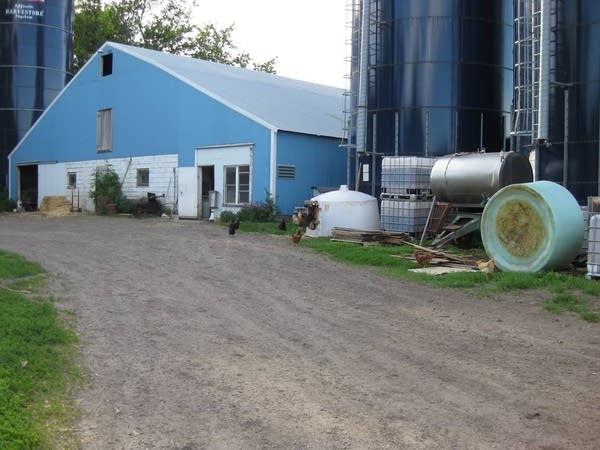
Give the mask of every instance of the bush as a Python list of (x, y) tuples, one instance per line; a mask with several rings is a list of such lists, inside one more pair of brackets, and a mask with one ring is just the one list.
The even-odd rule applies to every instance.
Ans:
[(109, 165), (98, 167), (94, 170), (91, 185), (89, 196), (95, 203), (97, 213), (105, 214), (110, 211), (109, 205), (118, 205), (119, 200), (123, 197), (121, 191), (121, 184), (118, 176), (114, 169)]
[(269, 222), (273, 221), (277, 213), (277, 209), (274, 198), (270, 194), (269, 192), (265, 190), (265, 202), (259, 202), (243, 207), (238, 213), (237, 217), (240, 221), (253, 222)]
[(128, 214), (133, 214), (135, 211), (136, 207), (138, 203), (137, 201), (129, 199), (123, 196), (122, 195), (117, 202), (117, 210), (119, 213)]
[(229, 223), (234, 221), (238, 218), (237, 214), (231, 211), (227, 210), (220, 212), (219, 219), (220, 223)]
[(13, 211), (16, 207), (17, 206), (16, 202), (8, 197), (8, 192), (7, 188), (4, 188), (4, 189), (0, 191), (0, 212), (3, 211)]
[(219, 217), (220, 222), (225, 223), (229, 223), (238, 219), (241, 222), (250, 222), (261, 223), (273, 221), (277, 212), (277, 208), (274, 199), (266, 190), (266, 198), (265, 202), (259, 202), (244, 206), (236, 213), (229, 211), (222, 211)]
[(253, 222), (269, 222), (273, 220), (274, 216), (274, 212), (272, 208), (267, 204), (263, 203), (257, 203), (251, 205), (245, 206), (238, 212), (237, 217), (240, 221)]

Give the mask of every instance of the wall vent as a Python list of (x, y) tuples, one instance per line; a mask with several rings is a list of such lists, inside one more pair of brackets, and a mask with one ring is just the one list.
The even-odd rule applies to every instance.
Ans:
[(278, 165), (277, 171), (277, 175), (279, 178), (283, 178), (294, 179), (296, 174), (296, 170), (295, 166), (291, 165)]

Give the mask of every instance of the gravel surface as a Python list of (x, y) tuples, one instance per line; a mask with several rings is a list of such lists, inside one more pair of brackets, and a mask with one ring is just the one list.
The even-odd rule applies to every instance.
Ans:
[(460, 290), (439, 289), (380, 276), (373, 271), (333, 262), (289, 242), (287, 238), (239, 232), (231, 238), (224, 227), (200, 222), (82, 216), (55, 218), (25, 214), (0, 216), (0, 247), (40, 262), (52, 275), (52, 291), (76, 314), (84, 367), (91, 381), (76, 397), (83, 414), (77, 432), (85, 449), (301, 448), (600, 448), (600, 325), (588, 323), (571, 314), (555, 315), (542, 310), (543, 294), (523, 293), (481, 298)]

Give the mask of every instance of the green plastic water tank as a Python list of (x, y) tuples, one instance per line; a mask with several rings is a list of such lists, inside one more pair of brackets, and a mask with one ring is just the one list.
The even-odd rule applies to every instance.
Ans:
[(549, 181), (536, 182), (510, 185), (505, 187), (492, 196), (484, 208), (481, 224), (481, 236), (487, 254), (494, 259), (495, 265), (503, 271), (518, 272), (535, 272), (566, 267), (580, 251), (584, 235), (583, 213), (577, 201), (569, 191), (560, 185)]

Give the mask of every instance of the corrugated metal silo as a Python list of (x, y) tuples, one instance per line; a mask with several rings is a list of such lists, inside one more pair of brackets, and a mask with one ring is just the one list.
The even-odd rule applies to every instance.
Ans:
[[(500, 151), (504, 146), (505, 130), (508, 130), (512, 96), (512, 0), (364, 0), (360, 12), (368, 15), (367, 25), (368, 39), (362, 37), (358, 42), (362, 54), (366, 51), (369, 60), (362, 72), (367, 84), (365, 106), (361, 111), (361, 93), (357, 91), (357, 149), (387, 155), (435, 156), (462, 151), (474, 151), (481, 147), (491, 151)], [(364, 112), (366, 132), (361, 148), (361, 116)], [(371, 179), (378, 180), (376, 171)]]
[(600, 66), (597, 61), (600, 51), (600, 2), (592, 0), (515, 0), (516, 24), (515, 31), (520, 30), (515, 36), (515, 111), (513, 124), (518, 150), (525, 151), (535, 150), (536, 179), (555, 181), (567, 187), (580, 203), (585, 204), (588, 196), (598, 194), (600, 190), (599, 178), (600, 166)]
[(0, 0), (0, 187), (7, 185), (7, 159), (8, 155), (45, 109), (71, 78), (70, 69), (72, 58), (72, 25), (74, 0)]

